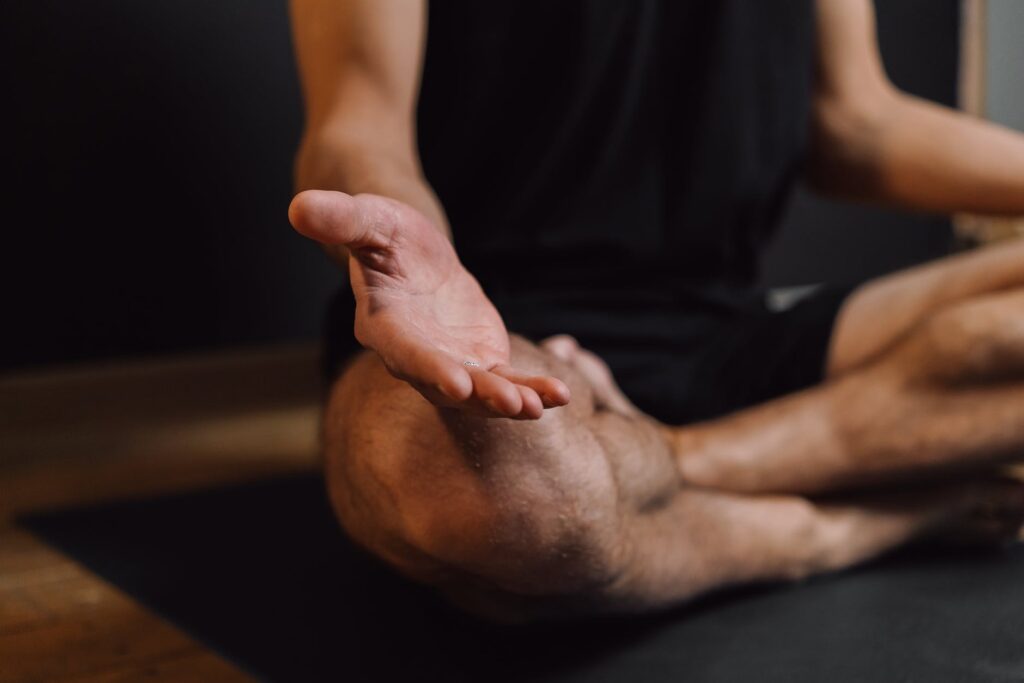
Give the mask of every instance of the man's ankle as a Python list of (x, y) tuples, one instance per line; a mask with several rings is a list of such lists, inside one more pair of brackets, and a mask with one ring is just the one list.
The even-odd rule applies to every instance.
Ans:
[(661, 429), (669, 443), (681, 478), (685, 485), (706, 488), (718, 488), (721, 483), (721, 474), (716, 464), (716, 460), (707, 448), (707, 440), (699, 426), (688, 426), (672, 427), (666, 426)]

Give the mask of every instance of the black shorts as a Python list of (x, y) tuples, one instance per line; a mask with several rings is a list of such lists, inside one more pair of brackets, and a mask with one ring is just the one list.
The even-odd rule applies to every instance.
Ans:
[[(621, 388), (641, 410), (668, 424), (681, 424), (721, 416), (822, 382), (835, 318), (853, 286), (822, 286), (782, 310), (770, 306), (764, 291), (750, 291), (740, 297), (730, 296), (728, 304), (637, 297), (632, 295), (601, 296), (554, 292), (511, 297), (489, 292), (510, 330), (535, 341), (559, 333), (571, 334), (608, 363)], [(326, 324), (324, 369), (327, 379), (335, 378), (347, 360), (361, 348), (351, 334), (355, 308), (350, 290), (339, 291), (332, 302)]]

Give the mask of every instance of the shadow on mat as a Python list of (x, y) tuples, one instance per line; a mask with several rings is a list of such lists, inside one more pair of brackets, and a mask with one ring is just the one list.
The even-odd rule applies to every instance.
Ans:
[(721, 596), (662, 617), (523, 627), (494, 627), (450, 611), (430, 594), (389, 574), (344, 539), (329, 510), (319, 477), (307, 475), (200, 492), (40, 514), (21, 520), (23, 525), (255, 675), (273, 681), (462, 681), (641, 681), (684, 680), (835, 681), (877, 679), (878, 673), (905, 680), (1021, 680), (1024, 675), (1024, 551), (970, 556), (904, 554), (872, 568), (794, 587)]

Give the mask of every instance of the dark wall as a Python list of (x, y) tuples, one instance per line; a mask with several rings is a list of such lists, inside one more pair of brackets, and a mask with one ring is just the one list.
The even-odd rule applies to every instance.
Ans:
[(6, 0), (0, 10), (5, 148), (2, 164), (9, 175), (4, 192), (3, 288), (5, 366), (251, 343), (315, 335), (335, 272), (317, 248), (291, 232), (285, 213), (291, 193), (291, 161), (300, 130), (301, 114), (284, 0), (89, 0)]
[[(291, 54), (285, 0), (91, 0), (8, 0), (0, 5), (0, 115), (4, 130), (3, 245), (0, 255), (0, 291), (4, 328), (0, 368), (311, 337), (319, 330), (322, 307), (338, 276), (325, 257), (289, 230), (284, 213), (291, 193), (291, 159), (300, 127), (300, 105)], [(766, 280), (773, 283), (854, 280), (935, 255), (947, 248), (949, 233), (946, 221), (835, 206), (800, 195), (784, 230), (766, 260)], [(888, 0), (879, 6), (883, 51), (896, 83), (935, 99), (953, 101), (957, 8), (955, 0)]]

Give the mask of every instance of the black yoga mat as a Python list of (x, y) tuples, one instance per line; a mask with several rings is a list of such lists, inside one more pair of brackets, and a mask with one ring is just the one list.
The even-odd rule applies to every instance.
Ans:
[(686, 681), (844, 682), (849, 681), (1024, 681), (1024, 547), (977, 554), (907, 551), (865, 568), (796, 585), (730, 592), (658, 616), (519, 627), (490, 626), (453, 612), (424, 591), (395, 577), (347, 543), (331, 516), (318, 477), (302, 476), (180, 495), (41, 514), (22, 520), (23, 525), (258, 677), (273, 681)]

